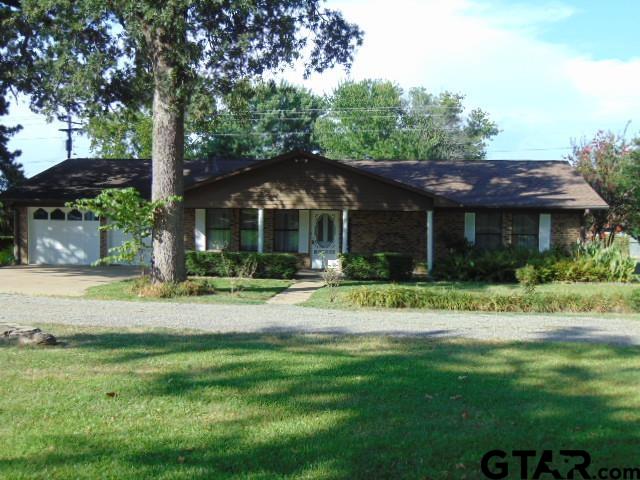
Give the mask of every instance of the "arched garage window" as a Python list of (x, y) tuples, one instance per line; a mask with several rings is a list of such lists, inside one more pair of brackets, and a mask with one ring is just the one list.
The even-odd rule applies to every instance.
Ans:
[(33, 219), (36, 220), (48, 220), (49, 216), (47, 211), (41, 208), (38, 208), (33, 214)]
[(82, 213), (79, 211), (74, 209), (74, 210), (69, 211), (67, 215), (67, 220), (72, 221), (82, 221), (83, 217)]
[(65, 220), (65, 213), (61, 210), (59, 209), (55, 209), (55, 210), (51, 212), (50, 219), (53, 220)]
[(84, 215), (84, 220), (87, 221), (98, 221), (98, 217), (91, 211), (87, 211)]

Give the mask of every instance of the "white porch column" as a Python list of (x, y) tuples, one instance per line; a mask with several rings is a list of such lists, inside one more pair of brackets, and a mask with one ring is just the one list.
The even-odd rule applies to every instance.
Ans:
[(348, 253), (349, 248), (348, 245), (349, 231), (348, 233), (349, 221), (349, 209), (343, 209), (342, 214), (342, 246), (341, 253)]
[(258, 211), (258, 253), (264, 253), (264, 208), (259, 208)]
[(433, 215), (433, 210), (428, 210), (426, 217), (427, 223), (426, 250), (427, 268), (430, 273), (433, 266), (433, 254), (434, 238)]
[(196, 251), (206, 251), (206, 209), (195, 209), (195, 247)]

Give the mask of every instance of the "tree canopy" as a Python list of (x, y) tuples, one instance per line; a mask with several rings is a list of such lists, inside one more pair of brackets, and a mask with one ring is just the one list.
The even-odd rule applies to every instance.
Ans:
[(610, 210), (593, 212), (592, 225), (596, 230), (600, 230), (606, 226), (622, 225), (636, 235), (640, 234), (640, 176), (640, 139), (636, 138), (629, 141), (625, 135), (619, 135), (609, 131), (598, 131), (592, 139), (582, 141), (573, 145), (573, 151), (567, 158), (570, 162), (583, 176), (586, 180), (610, 206)]
[[(220, 100), (217, 114), (211, 119), (193, 121), (187, 108), (186, 123), (186, 156), (193, 158), (214, 156), (266, 158), (295, 149), (315, 151), (334, 157), (411, 160), (454, 159), (477, 159), (484, 158), (486, 143), (499, 131), (483, 110), (474, 110), (464, 117), (463, 96), (446, 92), (439, 95), (428, 94), (424, 88), (411, 89), (406, 96), (400, 87), (388, 81), (367, 81), (340, 85), (331, 96), (323, 98), (303, 88), (285, 83), (265, 82), (242, 86)], [(95, 153), (107, 157), (150, 157), (152, 121), (149, 113), (124, 111), (92, 119), (87, 130)]]
[[(312, 139), (315, 120), (321, 115), (325, 100), (304, 88), (283, 82), (269, 81), (243, 85), (221, 98), (218, 103), (217, 112), (212, 118), (193, 119), (187, 106), (185, 121), (185, 158), (202, 158), (213, 156), (266, 158), (295, 149), (318, 150), (319, 146)], [(148, 109), (136, 110), (123, 109), (91, 118), (86, 128), (86, 132), (90, 139), (92, 153), (105, 158), (150, 158), (152, 145), (152, 116)]]
[(358, 82), (346, 82), (337, 87), (328, 100), (329, 107), (328, 112), (316, 122), (315, 137), (324, 153), (329, 157), (355, 159), (437, 160), (454, 159), (479, 159), (485, 156), (486, 143), (500, 131), (484, 111), (477, 109), (464, 116), (463, 95), (446, 92), (436, 95), (428, 93), (424, 88), (413, 88), (405, 96), (402, 87), (389, 81), (381, 80), (365, 80)]
[[(152, 200), (164, 200), (181, 196), (183, 188), (184, 116), (186, 105), (197, 106), (189, 111), (195, 120), (209, 118), (216, 110), (212, 100), (248, 78), (304, 60), (306, 72), (320, 71), (338, 64), (350, 66), (354, 49), (362, 40), (362, 33), (357, 26), (346, 21), (339, 11), (325, 8), (321, 0), (282, 0), (263, 2), (239, 0), (122, 0), (117, 2), (101, 0), (0, 0), (3, 10), (1, 30), (16, 32), (3, 47), (8, 58), (16, 60), (15, 85), (30, 94), (32, 109), (52, 114), (62, 110), (86, 117), (121, 107), (132, 109), (152, 105)], [(184, 279), (183, 209), (181, 202), (169, 202), (155, 218), (153, 233), (153, 276), (155, 281), (178, 281)]]

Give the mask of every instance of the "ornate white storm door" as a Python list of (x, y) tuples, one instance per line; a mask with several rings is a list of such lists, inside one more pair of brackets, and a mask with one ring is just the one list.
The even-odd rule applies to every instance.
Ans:
[(311, 212), (311, 265), (313, 269), (322, 269), (326, 266), (332, 267), (337, 266), (339, 249), (339, 229), (340, 211), (328, 211), (318, 210)]

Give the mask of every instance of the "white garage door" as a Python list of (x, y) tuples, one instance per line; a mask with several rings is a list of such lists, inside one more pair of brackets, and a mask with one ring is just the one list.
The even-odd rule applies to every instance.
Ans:
[(29, 216), (29, 263), (34, 264), (69, 265), (88, 265), (99, 259), (100, 249), (99, 220), (90, 212), (81, 212), (67, 208), (47, 207), (29, 208), (28, 212)]
[[(122, 243), (131, 239), (131, 235), (125, 234), (120, 230), (107, 230), (107, 237), (109, 254), (112, 254), (111, 249), (118, 246), (122, 245)], [(150, 249), (146, 249), (144, 253), (143, 259), (143, 263), (147, 265), (150, 264), (150, 260), (151, 256)], [(151, 239), (147, 238), (145, 243), (149, 248), (151, 245)], [(137, 260), (133, 263), (138, 263)]]

